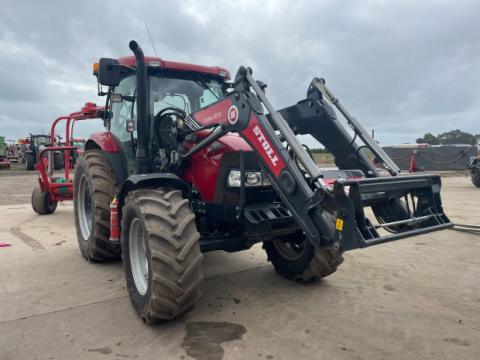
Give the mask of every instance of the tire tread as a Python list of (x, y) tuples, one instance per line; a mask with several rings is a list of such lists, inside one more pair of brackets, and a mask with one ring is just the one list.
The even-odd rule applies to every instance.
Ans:
[[(98, 262), (110, 261), (119, 259), (121, 250), (119, 244), (113, 243), (109, 240), (110, 230), (110, 202), (117, 194), (118, 184), (110, 165), (101, 150), (87, 150), (83, 157), (78, 160), (77, 165), (77, 169), (84, 166), (88, 176), (90, 176), (92, 185), (92, 191), (94, 218), (92, 226), (92, 233), (89, 242), (88, 248), (82, 249), (82, 255), (88, 260)], [(79, 242), (82, 235), (78, 234)], [(76, 171), (75, 177), (80, 176)]]
[(199, 243), (200, 236), (196, 228), (194, 215), (188, 205), (188, 200), (184, 199), (179, 190), (161, 189), (142, 189), (132, 191), (128, 196), (127, 202), (134, 201), (142, 215), (147, 235), (150, 252), (150, 264), (151, 280), (149, 284), (150, 297), (144, 309), (138, 312), (148, 324), (164, 320), (170, 320), (190, 310), (200, 295), (200, 287), (203, 277), (201, 265), (203, 259)]

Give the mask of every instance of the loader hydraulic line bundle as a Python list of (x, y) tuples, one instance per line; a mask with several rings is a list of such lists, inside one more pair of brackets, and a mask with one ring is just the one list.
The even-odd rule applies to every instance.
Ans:
[[(99, 85), (99, 95), (107, 95), (103, 120), (107, 130), (93, 134), (85, 144), (85, 152), (76, 165), (73, 189), (76, 232), (82, 256), (93, 261), (106, 261), (122, 257), (131, 301), (139, 315), (148, 323), (174, 318), (191, 308), (200, 294), (202, 252), (216, 250), (239, 251), (261, 242), (276, 271), (288, 279), (305, 282), (331, 275), (343, 261), (343, 252), (453, 227), (443, 210), (440, 195), (440, 178), (434, 175), (402, 176), (394, 163), (326, 87), (325, 81), (315, 77), (308, 88), (306, 98), (287, 108), (276, 110), (265, 95), (265, 84), (254, 79), (251, 69), (241, 66), (232, 82), (226, 69), (173, 62), (154, 57), (145, 57), (139, 45), (131, 40), (130, 47), (134, 56), (117, 59), (102, 58), (93, 66)], [(321, 170), (296, 136), (310, 134), (333, 154), (338, 170)], [(363, 152), (363, 148), (369, 149), (390, 175), (383, 176)], [(355, 135), (342, 126), (329, 102), (344, 116)]]

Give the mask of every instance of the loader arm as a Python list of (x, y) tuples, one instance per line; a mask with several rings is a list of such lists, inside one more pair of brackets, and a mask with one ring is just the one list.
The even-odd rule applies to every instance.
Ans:
[[(232, 91), (222, 100), (192, 114), (192, 120), (197, 122), (199, 127), (216, 126), (208, 136), (192, 147), (186, 157), (211, 143), (228, 132), (237, 132), (244, 138), (258, 155), (262, 165), (271, 178), (273, 188), (291, 213), (308, 238), (313, 244), (343, 250), (348, 250), (372, 245), (453, 226), (443, 212), (440, 199), (440, 178), (435, 176), (411, 177), (379, 177), (378, 171), (364, 158), (353, 162), (354, 168), (363, 170), (371, 179), (336, 181), (333, 189), (328, 188), (322, 179), (323, 173), (298, 140), (291, 127), (295, 120), (301, 125), (302, 118), (304, 131), (315, 122), (321, 124), (327, 110), (318, 108), (319, 102), (312, 98), (305, 103), (306, 109), (293, 109), (289, 112), (283, 111), (287, 119), (271, 105), (260, 86), (253, 78), (249, 70), (242, 66), (238, 71)], [(365, 205), (373, 208), (380, 224), (373, 224), (366, 218), (364, 210)], [(395, 233), (381, 237), (377, 229), (385, 228)], [(336, 139), (343, 142), (348, 133), (337, 130), (344, 135)], [(407, 207), (401, 199), (411, 199)], [(263, 113), (263, 106), (269, 111), (268, 117)], [(322, 128), (313, 129), (321, 134)]]

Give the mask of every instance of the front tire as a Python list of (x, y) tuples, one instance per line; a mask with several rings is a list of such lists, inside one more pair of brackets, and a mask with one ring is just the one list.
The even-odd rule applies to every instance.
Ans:
[(304, 235), (298, 234), (296, 236), (285, 238), (280, 238), (265, 242), (263, 246), (267, 254), (268, 260), (271, 261), (277, 273), (282, 276), (290, 280), (304, 282), (310, 282), (327, 276), (335, 272), (340, 264), (344, 261), (342, 253), (332, 249), (327, 249), (317, 246), (312, 245)]
[(78, 242), (81, 253), (86, 259), (96, 261), (102, 261), (115, 260), (120, 258), (120, 245), (113, 243), (109, 240), (110, 230), (110, 203), (117, 193), (117, 182), (111, 168), (101, 150), (90, 150), (85, 153), (85, 157), (79, 159), (75, 172), (74, 179), (74, 210), (75, 224)]
[(131, 301), (136, 311), (146, 323), (152, 324), (162, 320), (169, 320), (175, 318), (191, 309), (200, 295), (200, 286), (203, 276), (201, 267), (202, 257), (199, 242), (200, 237), (195, 224), (195, 216), (190, 209), (188, 200), (182, 198), (181, 192), (177, 190), (149, 189), (143, 189), (130, 192), (123, 207), (122, 230), (122, 250), (127, 286)]

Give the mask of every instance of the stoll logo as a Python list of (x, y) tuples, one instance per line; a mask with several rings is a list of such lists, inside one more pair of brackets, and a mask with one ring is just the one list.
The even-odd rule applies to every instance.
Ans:
[(239, 115), (238, 109), (235, 105), (231, 105), (228, 110), (227, 113), (227, 118), (229, 123), (233, 125), (237, 123)]
[(256, 125), (253, 129), (254, 134), (256, 135), (258, 140), (265, 151), (270, 160), (274, 166), (277, 166), (279, 159), (277, 155), (270, 145), (262, 131), (258, 125)]

